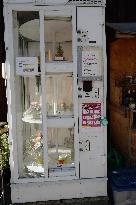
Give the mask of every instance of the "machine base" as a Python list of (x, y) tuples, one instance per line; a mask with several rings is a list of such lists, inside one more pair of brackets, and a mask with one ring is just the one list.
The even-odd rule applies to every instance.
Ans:
[[(51, 182), (33, 183), (11, 184), (11, 196), (12, 204), (21, 204), (29, 202), (37, 202), (35, 203), (30, 203), (33, 204), (49, 204), (47, 205), (52, 204), (52, 203), (48, 201), (52, 201), (55, 205), (60, 204), (73, 204), (75, 205), (76, 203), (81, 204), (80, 202), (82, 201), (82, 204), (85, 200), (85, 203), (89, 204), (89, 200), (91, 205), (93, 205), (91, 200), (94, 200), (94, 205), (98, 204), (97, 200), (99, 200), (100, 204), (106, 204), (108, 200), (107, 199), (107, 179), (105, 178), (98, 178), (96, 179), (84, 179), (80, 180), (62, 181)], [(107, 200), (102, 200), (101, 197), (103, 198), (103, 197)]]

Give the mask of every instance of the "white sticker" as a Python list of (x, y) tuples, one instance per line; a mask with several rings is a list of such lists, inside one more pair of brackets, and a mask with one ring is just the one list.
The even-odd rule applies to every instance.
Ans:
[(16, 73), (17, 75), (26, 76), (31, 76), (38, 75), (38, 58), (36, 57), (17, 57), (16, 60)]
[(101, 74), (101, 49), (99, 48), (93, 48), (89, 47), (91, 48), (86, 48), (86, 51), (84, 47), (84, 50), (82, 52), (82, 77), (89, 77), (100, 76)]

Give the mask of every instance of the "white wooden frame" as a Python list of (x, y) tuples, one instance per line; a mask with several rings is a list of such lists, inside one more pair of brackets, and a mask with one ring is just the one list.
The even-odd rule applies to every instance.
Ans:
[[(13, 47), (13, 33), (9, 32), (12, 31), (12, 20), (11, 15), (12, 17), (12, 12), (7, 6), (4, 7), (5, 23), (5, 42), (6, 54), (7, 78), (8, 84), (7, 82), (7, 87), (8, 93), (7, 91), (8, 110), (8, 114), (9, 132), (9, 136), (10, 154), (10, 159), (11, 177), (11, 183), (18, 180), (18, 163), (17, 156), (16, 129), (16, 120), (15, 101), (15, 96), (14, 89), (15, 91), (14, 78), (14, 69), (12, 72), (12, 70), (14, 63)], [(9, 38), (8, 34), (11, 33), (10, 37)]]
[[(79, 176), (79, 163), (78, 130), (78, 108), (77, 85), (76, 81), (77, 75), (77, 65), (76, 42), (76, 16), (75, 7), (68, 6), (66, 7), (62, 6), (58, 7), (50, 7), (50, 9), (45, 6), (41, 8), (42, 7), (37, 7), (29, 5), (25, 6), (23, 5), (15, 4), (13, 5), (5, 5), (5, 18), (6, 31), (5, 38), (6, 46), (10, 46), (9, 47), (6, 53), (7, 55), (7, 60), (11, 66), (8, 70), (7, 76), (8, 82), (8, 99), (9, 109), (8, 113), (9, 129), (10, 148), (11, 152), (10, 157), (10, 163), (12, 176), (11, 177), (11, 182), (16, 183), (35, 182), (52, 181), (56, 181), (56, 178), (48, 178), (48, 166), (45, 162), (44, 173), (45, 171), (45, 177), (37, 178), (27, 178), (23, 179), (19, 178), (18, 168), (18, 157), (17, 146), (16, 123), (16, 117), (15, 98), (15, 94), (14, 92), (15, 88), (14, 73), (15, 71), (11, 69), (14, 68), (14, 60), (13, 31), (12, 26), (13, 24), (12, 11), (38, 11), (40, 16), (40, 39), (41, 73), (41, 83), (44, 88), (45, 86), (45, 68), (47, 65), (47, 72), (48, 70), (48, 65), (52, 66), (54, 64), (52, 63), (49, 64), (45, 62), (45, 57), (44, 52), (45, 48), (44, 39), (44, 12), (54, 9), (63, 10), (67, 8), (72, 11), (72, 25), (73, 29), (72, 36), (72, 43), (73, 63), (64, 63), (64, 67), (69, 67), (69, 69), (66, 69), (68, 73), (73, 71), (73, 79), (74, 77), (73, 83), (74, 115), (74, 119), (64, 120), (61, 127), (74, 127), (74, 133), (75, 155), (75, 168), (76, 176), (57, 177), (57, 180), (66, 180), (77, 179)], [(46, 96), (44, 92), (42, 94), (43, 128), (43, 136), (47, 131), (47, 125), (46, 108), (45, 104), (46, 100)], [(44, 137), (44, 159), (46, 163), (48, 161), (47, 138)], [(63, 64), (60, 64), (60, 68), (58, 72), (64, 71), (61, 69)], [(51, 123), (53, 119), (48, 119), (49, 125)], [(60, 121), (56, 121), (58, 125), (61, 123), (62, 119)], [(10, 38), (7, 35), (7, 34), (11, 33)], [(53, 68), (51, 71), (52, 72), (56, 71)], [(14, 116), (14, 122), (12, 119)]]
[(11, 4), (21, 4), (23, 3), (30, 4), (30, 3), (34, 5), (64, 5), (68, 4), (73, 5), (81, 5), (85, 6), (87, 5), (91, 6), (89, 5), (94, 6), (105, 6), (106, 4), (106, 0), (102, 0), (101, 3), (97, 2), (93, 2), (90, 0), (90, 2), (86, 1), (88, 2), (83, 2), (82, 0), (79, 2), (80, 1), (75, 2), (77, 1), (68, 2), (68, 0), (56, 0), (55, 4), (54, 1), (55, 0), (4, 0), (4, 2)]
[[(104, 78), (104, 92), (103, 105), (104, 107), (103, 110), (104, 108), (103, 112), (105, 117), (107, 113), (106, 111), (107, 101), (107, 62), (106, 47), (106, 42), (105, 27), (105, 11), (104, 7), (102, 11), (103, 13), (103, 25), (102, 23), (103, 29), (102, 37), (103, 43), (103, 60), (104, 60), (103, 64), (104, 68), (103, 67), (104, 74), (103, 72)], [(105, 148), (104, 152), (106, 156), (106, 158), (107, 160), (107, 127), (105, 127), (103, 128), (104, 138), (104, 150)], [(106, 174), (107, 172), (107, 161), (106, 161), (105, 172)], [(106, 0), (105, 0), (105, 4), (106, 2)]]

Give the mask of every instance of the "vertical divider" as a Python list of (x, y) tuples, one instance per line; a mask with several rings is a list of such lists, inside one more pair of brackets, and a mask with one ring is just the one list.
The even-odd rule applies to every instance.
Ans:
[(74, 131), (74, 143), (75, 159), (75, 165), (76, 173), (76, 177), (79, 178), (79, 144), (78, 127), (78, 104), (77, 87), (77, 43), (76, 26), (76, 9), (75, 5), (72, 9), (72, 40), (72, 47), (73, 63), (73, 95), (74, 111), (74, 120), (75, 124)]
[[(103, 48), (103, 73), (104, 79), (103, 77), (104, 83), (103, 87), (104, 85), (104, 114), (106, 117), (106, 104), (107, 90), (107, 63), (106, 48), (106, 44), (105, 29), (105, 24), (103, 24), (102, 27), (102, 34)], [(103, 7), (102, 9), (103, 23), (105, 20), (105, 7)]]
[[(103, 85), (104, 89), (104, 116), (106, 116), (107, 112), (106, 114), (106, 110), (107, 104), (106, 106), (107, 99), (106, 101), (107, 95), (107, 63), (106, 48), (106, 43), (105, 28), (105, 24), (104, 24), (102, 29), (104, 30), (102, 30), (103, 40), (102, 38), (103, 42), (103, 64), (104, 70), (103, 68), (104, 81)], [(104, 154), (106, 155), (105, 157), (107, 158), (107, 126), (106, 126), (102, 129), (104, 129)], [(102, 8), (103, 21), (105, 22), (105, 7)], [(107, 176), (107, 162), (106, 160), (105, 172), (105, 176)]]
[(48, 154), (47, 137), (47, 126), (46, 105), (46, 88), (45, 67), (45, 44), (44, 33), (45, 31), (44, 26), (45, 28), (44, 21), (44, 10), (40, 10), (40, 54), (41, 64), (40, 62), (41, 70), (41, 77), (42, 93), (42, 118), (43, 134), (44, 156), (44, 170), (45, 178), (48, 178)]
[[(7, 88), (8, 90), (8, 114), (9, 132), (9, 138), (11, 146), (10, 149), (10, 165), (12, 172), (11, 181), (16, 182), (17, 182), (19, 177), (18, 168), (18, 160), (17, 137), (17, 132), (16, 127), (17, 123), (16, 116), (16, 99), (15, 94), (16, 96), (15, 81), (15, 68), (14, 55), (13, 36), (13, 20), (12, 9), (10, 9), (7, 7), (5, 11), (6, 11), (5, 16), (8, 15), (8, 17), (6, 17), (6, 32), (11, 33), (10, 34), (9, 38), (7, 40), (8, 46), (7, 48), (8, 52), (6, 52), (7, 56), (7, 62), (9, 66), (7, 69), (8, 86)], [(9, 25), (8, 29), (7, 26), (7, 25)], [(4, 34), (7, 35), (6, 33)]]

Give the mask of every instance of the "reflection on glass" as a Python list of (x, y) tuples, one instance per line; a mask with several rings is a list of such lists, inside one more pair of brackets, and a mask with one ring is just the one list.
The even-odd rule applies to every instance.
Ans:
[(43, 163), (43, 147), (42, 138), (43, 138), (41, 130), (42, 130), (41, 124), (42, 124), (41, 103), (41, 80), (39, 76), (34, 76), (36, 77), (26, 77), (22, 78), (22, 91), (23, 95), (21, 96), (25, 99), (21, 101), (24, 102), (24, 106), (22, 102), (23, 113), (22, 117), (23, 127), (23, 131), (22, 129), (23, 135), (23, 161), (24, 167), (23, 172), (23, 176), (35, 177), (42, 176), (44, 172)]
[(41, 123), (42, 119), (41, 108), (41, 81), (39, 76), (31, 77), (32, 78), (25, 77), (24, 80), (25, 101), (26, 102), (24, 106), (25, 110), (23, 114), (23, 116), (22, 120), (26, 122), (33, 123)]
[(72, 98), (73, 79), (71, 74), (54, 74), (50, 75), (47, 75), (46, 86), (47, 105), (47, 115), (50, 116), (56, 116), (60, 115), (69, 116), (73, 115), (73, 96)]
[(72, 21), (71, 17), (56, 17), (46, 16), (45, 19), (45, 42), (46, 48), (45, 52), (46, 62), (57, 61), (72, 61)]
[[(43, 154), (43, 146), (42, 125), (41, 102), (41, 76), (35, 76), (31, 77), (31, 72), (28, 77), (17, 75), (15, 77), (15, 86), (16, 99), (15, 103), (17, 115), (16, 126), (16, 130), (18, 149), (19, 177), (38, 177), (44, 175)], [(40, 35), (39, 12), (35, 11), (13, 11), (13, 17), (14, 43), (15, 63), (16, 61), (16, 57), (25, 57), (36, 57), (40, 56), (40, 47), (39, 43)]]
[(18, 101), (17, 108), (18, 112), (17, 113), (17, 131), (19, 138), (18, 136), (19, 166), (19, 173), (20, 177), (36, 177), (43, 176), (44, 171), (43, 156), (43, 142), (42, 144), (43, 139), (42, 132), (42, 124), (41, 103), (41, 81), (39, 76), (36, 76), (32, 77), (20, 77), (20, 88), (18, 97)]
[(38, 120), (40, 124), (41, 116), (41, 108), (40, 103), (36, 101), (37, 102), (31, 102), (30, 107), (23, 113), (23, 117), (22, 120), (26, 122), (32, 122), (30, 123), (35, 122), (35, 124), (37, 120)]
[[(19, 11), (17, 12), (13, 11), (15, 23), (15, 37), (17, 37), (19, 38), (14, 40), (16, 40), (16, 47), (18, 44), (18, 51), (17, 56), (37, 57), (40, 56), (40, 48), (39, 44), (40, 38), (40, 25), (39, 16), (39, 12), (35, 11)], [(16, 19), (17, 17), (17, 21)], [(18, 31), (17, 29), (18, 27)]]
[(24, 133), (25, 137), (23, 139), (23, 164), (24, 162), (23, 176), (36, 177), (43, 176), (44, 172), (44, 168), (43, 151), (43, 136), (41, 130), (41, 126), (40, 126), (37, 124), (32, 125), (32, 124), (25, 123), (24, 126)]
[[(58, 172), (59, 169), (58, 168), (60, 168), (60, 171), (68, 171), (70, 167), (71, 168), (74, 168), (74, 129), (72, 128), (48, 128), (48, 150), (49, 166), (49, 170), (51, 173), (54, 169), (55, 172), (56, 168)], [(65, 169), (62, 169), (63, 168)]]

